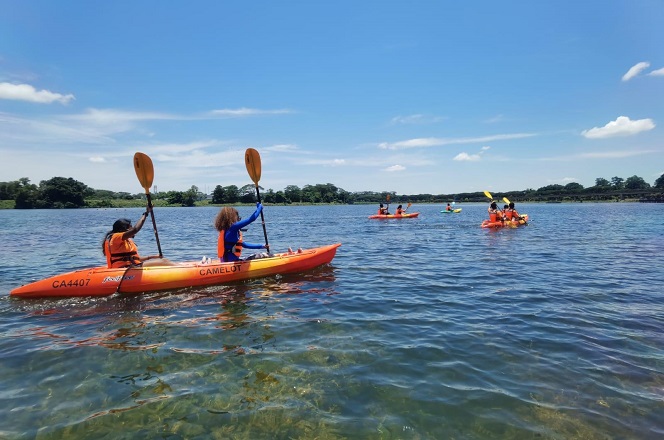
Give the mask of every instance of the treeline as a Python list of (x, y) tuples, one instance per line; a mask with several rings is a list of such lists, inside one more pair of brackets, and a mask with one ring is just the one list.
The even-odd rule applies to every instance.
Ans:
[[(72, 178), (55, 177), (35, 185), (27, 177), (11, 182), (0, 182), (0, 200), (14, 202), (14, 208), (20, 209), (47, 208), (116, 207), (134, 204), (141, 207), (144, 203), (145, 193), (134, 194), (94, 189)], [(524, 202), (531, 201), (608, 201), (625, 199), (658, 202), (664, 202), (664, 173), (651, 185), (641, 177), (633, 176), (628, 178), (614, 177), (609, 180), (597, 177), (594, 186), (586, 188), (575, 182), (564, 185), (554, 184), (539, 188), (505, 192), (496, 195)], [(292, 184), (277, 192), (269, 188), (266, 192), (260, 187), (263, 202), (270, 204), (335, 204), (376, 203), (387, 202), (388, 194), (392, 203), (443, 203), (451, 201), (464, 202), (487, 201), (483, 192), (448, 194), (421, 194), (399, 195), (394, 192), (375, 192), (371, 191), (349, 192), (332, 184), (306, 185), (302, 188)], [(254, 203), (256, 199), (255, 185), (248, 184), (241, 187), (217, 185), (210, 196), (202, 192), (194, 185), (189, 190), (161, 192), (151, 195), (155, 205), (192, 206), (203, 203), (219, 204)]]

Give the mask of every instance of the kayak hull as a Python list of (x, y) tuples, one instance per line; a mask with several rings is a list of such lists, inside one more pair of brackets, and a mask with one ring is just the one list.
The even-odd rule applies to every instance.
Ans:
[(86, 297), (107, 296), (115, 293), (132, 294), (164, 290), (222, 284), (235, 281), (309, 270), (331, 262), (340, 243), (309, 249), (293, 253), (279, 253), (271, 257), (233, 262), (221, 262), (215, 261), (210, 263), (186, 262), (171, 266), (116, 268), (94, 267), (57, 275), (16, 288), (10, 292), (10, 296), (26, 298), (61, 297)]
[(378, 214), (372, 215), (367, 218), (371, 219), (395, 219), (410, 218), (414, 218), (418, 217), (419, 213), (420, 212), (415, 212), (413, 213), (409, 213), (397, 215), (395, 214), (384, 215)]
[(448, 214), (456, 213), (460, 213), (462, 210), (462, 208), (457, 208), (453, 210), (442, 210), (439, 212), (443, 213)]
[(501, 228), (506, 227), (515, 228), (526, 224), (528, 219), (528, 214), (524, 214), (520, 216), (524, 219), (516, 221), (516, 220), (501, 222), (492, 222), (489, 220), (484, 220), (481, 225), (482, 228)]

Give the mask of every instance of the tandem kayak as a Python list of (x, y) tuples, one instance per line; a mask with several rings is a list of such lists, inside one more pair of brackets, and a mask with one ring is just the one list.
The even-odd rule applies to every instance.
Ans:
[(331, 262), (341, 242), (334, 244), (295, 252), (279, 253), (269, 257), (231, 262), (185, 262), (170, 266), (163, 266), (119, 268), (94, 267), (57, 275), (16, 288), (9, 292), (11, 296), (28, 298), (49, 297), (73, 297), (106, 296), (116, 293), (131, 294), (182, 288), (215, 285), (235, 281), (287, 273), (306, 271)]
[(410, 218), (414, 218), (418, 217), (419, 213), (420, 212), (415, 212), (413, 213), (409, 213), (397, 215), (398, 214), (390, 214), (386, 215), (378, 214), (372, 215), (367, 218), (372, 219), (393, 219)]
[(481, 225), (482, 228), (497, 228), (508, 227), (515, 228), (527, 224), (528, 216), (527, 214), (521, 214), (522, 220), (512, 220), (503, 222), (499, 221), (495, 222), (491, 222), (490, 220), (484, 220)]
[(460, 213), (462, 210), (462, 208), (455, 208), (457, 209), (449, 210), (442, 210), (439, 212), (447, 214), (456, 213)]

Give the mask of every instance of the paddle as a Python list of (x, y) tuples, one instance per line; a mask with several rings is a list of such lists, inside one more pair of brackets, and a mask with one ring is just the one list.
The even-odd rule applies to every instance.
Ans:
[(485, 196), (490, 199), (493, 200), (493, 198), (490, 192), (486, 191), (484, 191)]
[(407, 211), (409, 207), (410, 208), (412, 205), (412, 204), (410, 201), (407, 205), (406, 209), (403, 211)]
[(141, 185), (145, 190), (147, 198), (148, 211), (151, 213), (152, 222), (158, 249), (159, 254), (159, 258), (163, 258), (163, 254), (161, 248), (155, 219), (149, 189), (152, 185), (154, 176), (154, 171), (153, 164), (149, 156), (138, 151), (134, 156), (134, 166), (136, 174)]
[[(248, 148), (245, 153), (245, 160), (246, 168), (251, 179), (255, 184), (258, 203), (261, 203), (259, 188), (259, 182), (261, 175), (261, 160), (258, 151), (252, 148)], [(269, 255), (270, 251), (263, 212), (261, 209), (261, 218), (265, 241), (265, 245)]]
[(390, 194), (388, 194), (386, 195), (387, 207), (387, 212), (389, 213), (390, 198)]

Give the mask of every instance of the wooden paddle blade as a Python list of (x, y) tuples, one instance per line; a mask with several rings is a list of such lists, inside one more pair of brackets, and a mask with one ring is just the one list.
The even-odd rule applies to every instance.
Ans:
[(258, 151), (252, 148), (248, 148), (245, 153), (245, 162), (246, 168), (250, 177), (258, 188), (258, 183), (261, 177), (261, 160)]
[(387, 202), (389, 205), (390, 200), (390, 196), (391, 198), (390, 194), (387, 194), (386, 197)]
[(149, 193), (149, 189), (152, 185), (154, 177), (154, 171), (153, 164), (149, 156), (145, 154), (140, 152), (136, 152), (134, 156), (134, 165), (135, 171), (141, 186), (145, 189), (146, 193)]
[(494, 199), (493, 198), (490, 192), (486, 191), (484, 191), (485, 196), (490, 199)]

